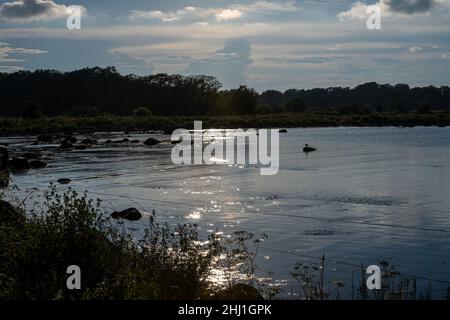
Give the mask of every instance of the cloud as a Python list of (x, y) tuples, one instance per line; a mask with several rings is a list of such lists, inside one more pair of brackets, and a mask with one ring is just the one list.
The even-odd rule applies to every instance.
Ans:
[(450, 53), (446, 53), (448, 54), (444, 54), (441, 58), (445, 60), (450, 60)]
[[(21, 63), (26, 62), (26, 60), (13, 57), (11, 55), (17, 55), (21, 56), (26, 55), (34, 55), (46, 53), (47, 51), (42, 50), (38, 49), (18, 48), (11, 47), (8, 43), (0, 42), (0, 64), (7, 63)], [(13, 72), (18, 71), (23, 69), (23, 67), (18, 66), (4, 65), (0, 65), (0, 72)]]
[(216, 20), (221, 21), (226, 21), (235, 19), (239, 19), (244, 15), (243, 12), (240, 11), (236, 9), (225, 9), (215, 15)]
[(424, 50), (424, 48), (417, 46), (413, 46), (409, 48), (409, 51), (413, 53), (419, 52)]
[[(359, 2), (354, 3), (352, 7), (348, 10), (340, 13), (336, 16), (341, 20), (359, 20), (366, 19), (369, 17), (369, 13), (367, 13), (367, 11), (370, 5), (368, 5), (362, 2), (358, 1)], [(376, 4), (380, 7), (383, 16), (386, 16), (390, 14), (389, 7), (382, 1)]]
[(18, 66), (0, 66), (0, 73), (11, 73), (23, 70), (25, 68)]
[(235, 88), (246, 83), (246, 69), (252, 62), (252, 50), (249, 42), (242, 39), (231, 39), (226, 41), (222, 49), (217, 50), (213, 52), (206, 58), (200, 59), (196, 59), (189, 64), (185, 71), (187, 74), (203, 74), (216, 76), (225, 88)]
[(198, 7), (190, 6), (174, 11), (169, 11), (165, 12), (157, 10), (155, 11), (145, 11), (137, 10), (131, 11), (130, 19), (150, 19), (159, 20), (165, 22), (173, 22), (183, 20), (198, 20), (202, 21), (215, 19), (217, 21), (226, 21), (239, 19), (248, 14), (255, 13), (286, 12), (293, 12), (299, 10), (294, 1), (275, 2), (263, 1), (258, 1), (248, 4), (235, 4), (222, 7)]
[(56, 19), (69, 16), (70, 14), (69, 6), (57, 4), (50, 0), (20, 0), (16, 1), (3, 3), (0, 7), (0, 18), (8, 21), (19, 22), (25, 22)]
[(0, 42), (0, 59), (8, 57), (11, 54), (33, 55), (46, 53), (48, 52), (40, 49), (15, 48), (12, 47), (7, 43), (2, 42), (1, 44)]
[(384, 0), (391, 11), (396, 12), (408, 14), (421, 13), (429, 11), (436, 3), (434, 0)]
[[(385, 17), (402, 17), (420, 14), (428, 14), (432, 11), (434, 7), (438, 7), (443, 10), (446, 11), (450, 10), (450, 0), (379, 0), (379, 2), (374, 4), (380, 7), (382, 16)], [(356, 20), (367, 19), (369, 16), (367, 10), (370, 5), (360, 1), (354, 3), (351, 8), (338, 14), (337, 17), (342, 20)]]

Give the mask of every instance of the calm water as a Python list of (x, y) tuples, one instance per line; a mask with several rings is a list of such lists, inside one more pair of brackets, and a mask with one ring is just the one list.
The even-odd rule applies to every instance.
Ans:
[[(280, 134), (280, 172), (275, 176), (261, 176), (259, 168), (223, 165), (203, 166), (174, 166), (170, 159), (171, 143), (165, 143), (152, 147), (142, 145), (120, 144), (98, 146), (82, 151), (58, 152), (50, 145), (45, 154), (49, 163), (47, 168), (13, 176), (20, 189), (34, 188), (45, 189), (49, 183), (60, 178), (70, 178), (72, 188), (89, 191), (105, 200), (105, 204), (119, 209), (134, 206), (148, 212), (155, 208), (158, 221), (197, 223), (205, 233), (218, 229), (226, 234), (238, 230), (269, 234), (260, 257), (261, 269), (273, 271), (277, 280), (288, 280), (296, 261), (308, 262), (313, 261), (287, 252), (320, 258), (324, 253), (330, 261), (369, 265), (387, 259), (401, 272), (450, 281), (450, 128), (419, 127), (415, 128), (334, 128), (290, 129), (287, 134)], [(353, 267), (337, 263), (327, 270), (330, 279), (349, 281)], [(0, 142), (9, 142), (12, 149), (35, 148), (26, 141), (33, 141), (34, 137), (0, 138)], [(144, 140), (148, 135), (118, 133), (94, 136), (100, 140), (124, 138)], [(300, 150), (306, 142), (320, 149), (307, 156)], [(435, 282), (432, 287), (438, 295), (448, 285)], [(169, 139), (169, 136), (151, 135), (161, 139)]]

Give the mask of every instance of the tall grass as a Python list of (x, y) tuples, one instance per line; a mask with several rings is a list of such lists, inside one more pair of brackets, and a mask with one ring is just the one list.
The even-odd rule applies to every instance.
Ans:
[(202, 120), (204, 128), (268, 128), (301, 127), (344, 126), (407, 126), (428, 125), (445, 126), (450, 125), (450, 113), (418, 114), (417, 113), (401, 114), (378, 113), (362, 115), (347, 115), (308, 113), (293, 113), (289, 114), (252, 115), (244, 116), (151, 116), (141, 117), (109, 115), (89, 117), (67, 117), (63, 116), (34, 119), (10, 118), (0, 118), (0, 134), (71, 132), (121, 131), (135, 131), (160, 130), (171, 132), (175, 129), (180, 128), (192, 129), (194, 120)]
[[(80, 194), (70, 189), (65, 192), (58, 192), (52, 184), (43, 197), (27, 210), (18, 208), (15, 212), (0, 212), (0, 295), (0, 299), (20, 300), (25, 299), (51, 300), (56, 299), (203, 299), (246, 297), (273, 299), (278, 297), (282, 290), (273, 281), (274, 274), (270, 272), (264, 276), (257, 263), (263, 243), (268, 239), (266, 234), (257, 235), (244, 231), (233, 232), (229, 237), (222, 237), (218, 232), (211, 234), (206, 242), (200, 238), (197, 225), (181, 224), (174, 227), (157, 223), (153, 214), (147, 216), (148, 223), (139, 234), (134, 233), (133, 228), (126, 228), (123, 223), (112, 220), (99, 199), (90, 199), (86, 193)], [(319, 262), (310, 264), (300, 263), (296, 264), (290, 276), (296, 283), (297, 299), (309, 300), (341, 299), (344, 288), (351, 293), (350, 299), (369, 300), (409, 300), (433, 298), (431, 285), (420, 292), (414, 278), (403, 275), (387, 262), (381, 261), (382, 290), (367, 290), (364, 269), (354, 270), (351, 284), (329, 278), (327, 261), (324, 255)], [(66, 286), (67, 275), (66, 270), (69, 265), (77, 265), (81, 268), (82, 280), (81, 290), (69, 290)], [(234, 291), (227, 291), (239, 283), (247, 286)], [(221, 282), (217, 283), (218, 275), (215, 271), (220, 272)], [(2, 190), (0, 199), (6, 195)], [(15, 193), (14, 187), (11, 192), (13, 197)]]
[[(145, 229), (144, 236), (138, 239), (111, 220), (103, 210), (100, 201), (89, 199), (86, 194), (80, 195), (72, 189), (60, 195), (53, 186), (44, 196), (44, 201), (28, 214), (24, 223), (19, 225), (5, 224), (0, 226), (0, 299), (179, 299), (196, 299), (207, 294), (208, 287), (205, 281), (215, 252), (196, 244), (198, 239), (197, 226), (179, 225), (173, 229), (166, 225), (152, 224)], [(82, 273), (82, 290), (68, 290), (66, 286), (66, 268), (70, 265), (79, 265)]]

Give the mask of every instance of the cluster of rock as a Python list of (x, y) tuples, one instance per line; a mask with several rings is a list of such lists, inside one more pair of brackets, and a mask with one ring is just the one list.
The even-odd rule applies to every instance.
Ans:
[(9, 154), (7, 148), (0, 147), (0, 171), (5, 171), (9, 169), (13, 171), (20, 171), (32, 169), (38, 169), (46, 167), (48, 165), (44, 161), (38, 160), (42, 154), (36, 152), (32, 153), (27, 152), (17, 157), (13, 157), (12, 159), (9, 159)]
[[(59, 143), (59, 150), (84, 150), (90, 146), (99, 144), (98, 140), (88, 138), (78, 141), (75, 137), (71, 136), (61, 136), (43, 135), (39, 135), (36, 140), (33, 144), (37, 145), (41, 143)], [(104, 142), (106, 144), (111, 144), (128, 143), (137, 144), (142, 142), (137, 139), (131, 140), (127, 138), (120, 139), (114, 140), (109, 139)], [(162, 142), (154, 138), (149, 138), (143, 142), (145, 145), (152, 146), (158, 144)]]
[[(0, 147), (0, 187), (4, 188), (8, 186), (9, 178), (9, 171), (16, 172), (24, 171), (32, 169), (40, 169), (46, 167), (48, 164), (41, 160), (42, 153), (38, 151), (25, 152), (10, 158), (9, 156), (8, 149), (4, 147)], [(60, 151), (84, 150), (91, 146), (101, 144), (96, 139), (87, 138), (80, 140), (70, 135), (57, 135), (43, 134), (38, 136), (32, 145), (36, 145), (49, 144), (58, 145), (57, 149)], [(111, 214), (112, 219), (121, 219), (135, 221), (142, 218), (141, 212), (135, 208), (129, 208), (121, 211), (116, 211)], [(0, 204), (0, 211), (6, 215), (0, 217), (0, 222), (6, 219), (6, 216), (17, 216), (14, 208), (9, 203), (2, 201)], [(131, 140), (127, 138), (103, 141), (106, 144), (130, 143), (135, 144), (141, 143), (140, 139)], [(151, 137), (142, 142), (142, 143), (148, 146), (153, 146), (161, 143), (161, 141)], [(56, 181), (61, 184), (69, 184), (72, 179), (65, 178), (61, 178)]]

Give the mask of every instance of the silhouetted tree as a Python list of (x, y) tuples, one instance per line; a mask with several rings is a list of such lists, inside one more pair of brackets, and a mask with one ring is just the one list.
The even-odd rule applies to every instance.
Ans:
[(237, 89), (221, 90), (221, 85), (216, 78), (208, 76), (191, 76), (160, 74), (144, 76), (129, 75), (123, 76), (113, 67), (102, 68), (95, 67), (66, 72), (50, 70), (22, 71), (12, 73), (0, 73), (0, 94), (2, 101), (0, 105), (0, 116), (13, 116), (36, 117), (41, 115), (50, 116), (64, 114), (76, 116), (103, 114), (130, 115), (140, 106), (151, 106), (152, 113), (156, 115), (205, 115), (250, 114), (256, 112), (267, 112), (271, 109), (274, 113), (293, 112), (304, 112), (307, 105), (307, 112), (323, 112), (332, 108), (343, 114), (359, 113), (371, 111), (384, 112), (407, 112), (416, 110), (425, 105), (432, 111), (439, 110), (450, 110), (450, 90), (448, 86), (434, 87), (411, 88), (406, 84), (389, 85), (372, 82), (359, 85), (352, 89), (347, 87), (316, 88), (307, 90), (289, 89), (284, 92), (268, 90), (259, 95), (252, 89), (242, 86)]
[(289, 112), (299, 113), (307, 111), (306, 110), (306, 106), (303, 100), (299, 98), (297, 98), (293, 100), (286, 103), (284, 109)]
[(40, 104), (35, 101), (30, 100), (26, 100), (22, 105), (21, 110), (21, 114), (23, 118), (28, 119), (36, 119), (41, 117), (42, 115)]
[(258, 94), (254, 89), (250, 89), (245, 86), (240, 86), (239, 89), (229, 90), (232, 96), (231, 101), (231, 110), (236, 114), (250, 114), (254, 113), (257, 103)]

